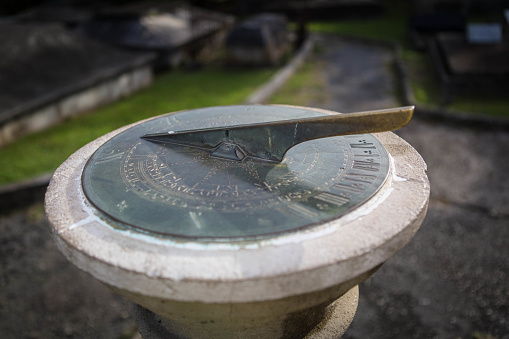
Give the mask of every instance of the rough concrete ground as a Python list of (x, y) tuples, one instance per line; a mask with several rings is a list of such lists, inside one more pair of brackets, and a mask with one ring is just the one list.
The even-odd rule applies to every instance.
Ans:
[(346, 337), (351, 338), (476, 338), (489, 338), (480, 335), (491, 335), (495, 338), (509, 338), (509, 285), (508, 281), (509, 263), (509, 217), (507, 184), (503, 177), (509, 172), (509, 162), (504, 153), (509, 137), (509, 133), (465, 129), (452, 126), (442, 126), (415, 118), (411, 125), (397, 133), (415, 147), (427, 162), (432, 191), (430, 205), (426, 219), (411, 243), (398, 254), (389, 260), (377, 273), (360, 287), (360, 302), (356, 317)]
[(130, 303), (109, 291), (106, 287), (90, 276), (69, 263), (57, 249), (51, 237), (42, 204), (40, 203), (22, 211), (0, 218), (0, 338), (16, 339), (24, 338), (120, 338), (125, 333), (129, 339), (135, 331), (135, 326), (132, 320)]
[[(413, 240), (360, 287), (360, 304), (354, 320), (345, 338), (489, 338), (509, 338), (509, 245), (509, 181), (505, 180), (509, 169), (509, 161), (506, 150), (509, 140), (509, 131), (470, 128), (425, 120), (416, 115), (411, 124), (398, 132), (419, 151), (428, 164), (432, 195), (427, 218)], [(134, 332), (129, 303), (109, 292), (104, 286), (68, 263), (55, 247), (50, 236), (40, 205), (0, 218), (0, 338), (119, 338), (124, 334), (129, 338)], [(344, 112), (395, 106), (393, 77), (390, 72), (391, 52), (379, 46), (329, 38), (322, 46), (331, 100), (321, 106)]]

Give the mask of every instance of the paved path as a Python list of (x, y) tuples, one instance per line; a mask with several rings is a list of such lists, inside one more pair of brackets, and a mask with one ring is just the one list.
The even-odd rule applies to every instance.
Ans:
[[(470, 338), (476, 335), (489, 334), (496, 338), (509, 338), (509, 247), (507, 243), (509, 236), (509, 158), (507, 154), (509, 132), (484, 130), (431, 122), (415, 116), (412, 122), (397, 133), (414, 146), (427, 162), (431, 188), (431, 200), (427, 216), (421, 228), (410, 244), (390, 260), (367, 281), (360, 286), (360, 302), (356, 317), (344, 338)], [(383, 47), (330, 38), (322, 43), (326, 74), (333, 99), (322, 107), (344, 112), (381, 108), (397, 105), (393, 95), (394, 85), (388, 64), (392, 55)]]
[(320, 107), (346, 113), (365, 110), (387, 108), (397, 106), (397, 102), (392, 94), (394, 90), (394, 80), (392, 76), (388, 75), (393, 59), (392, 51), (386, 48), (362, 43), (353, 43), (348, 40), (330, 38), (325, 36), (317, 36), (317, 44), (322, 51), (320, 59), (325, 65), (329, 96), (327, 102)]

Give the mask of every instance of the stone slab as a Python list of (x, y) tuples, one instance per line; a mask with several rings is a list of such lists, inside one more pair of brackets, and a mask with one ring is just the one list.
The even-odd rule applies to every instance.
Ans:
[(509, 52), (509, 43), (491, 44), (469, 44), (466, 40), (463, 35), (451, 33), (442, 33), (437, 36), (437, 41), (442, 52), (449, 71), (452, 75), (490, 75), (496, 77), (507, 76), (509, 73), (509, 60), (507, 56)]
[(151, 67), (147, 66), (142, 66), (123, 73), (92, 86), (58, 99), (44, 106), (32, 111), (19, 111), (19, 116), (14, 116), (0, 125), (0, 147), (9, 143), (25, 135), (43, 130), (62, 122), (71, 117), (77, 116), (104, 105), (114, 102), (148, 86), (152, 83), (153, 75)]
[(59, 24), (29, 24), (3, 23), (0, 38), (0, 52), (3, 56), (0, 60), (0, 87), (2, 91), (0, 98), (0, 123), (4, 123), (17, 117), (21, 114), (26, 113), (57, 100), (90, 87), (135, 68), (149, 64), (154, 57), (152, 54), (124, 51), (105, 45), (69, 31)]

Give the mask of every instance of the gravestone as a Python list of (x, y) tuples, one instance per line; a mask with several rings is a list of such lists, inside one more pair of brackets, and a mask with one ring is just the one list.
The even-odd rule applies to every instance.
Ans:
[(196, 62), (200, 53), (207, 49), (217, 51), (222, 46), (225, 33), (234, 20), (231, 16), (198, 8), (186, 6), (179, 6), (161, 3), (157, 5), (149, 4), (136, 4), (100, 11), (95, 17), (79, 26), (79, 31), (88, 36), (108, 43), (130, 49), (156, 52), (159, 56), (157, 66), (161, 67), (176, 66), (188, 62)]
[(501, 43), (503, 38), (502, 33), (502, 29), (501, 25), (496, 23), (484, 24), (477, 23), (467, 25), (467, 39), (469, 43), (474, 44), (494, 44)]
[(287, 28), (287, 21), (284, 16), (273, 14), (260, 14), (246, 21), (240, 23), (234, 26), (229, 33), (226, 39), (226, 47), (228, 63), (236, 65), (275, 65), (279, 63), (281, 59), (289, 49), (290, 45), (289, 36), (289, 32)]

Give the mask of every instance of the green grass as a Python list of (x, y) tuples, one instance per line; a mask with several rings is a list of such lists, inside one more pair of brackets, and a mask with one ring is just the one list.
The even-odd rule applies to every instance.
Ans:
[(392, 1), (387, 1), (387, 9), (383, 17), (357, 20), (347, 20), (335, 22), (314, 22), (309, 25), (310, 30), (317, 32), (330, 33), (337, 33), (348, 36), (374, 39), (397, 42), (403, 45), (407, 45), (407, 14), (411, 9), (411, 1), (394, 0)]
[(171, 72), (157, 76), (152, 86), (126, 99), (73, 119), (47, 130), (22, 138), (0, 150), (0, 185), (25, 179), (53, 171), (71, 154), (85, 144), (104, 134), (122, 126), (139, 120), (173, 111), (210, 106), (240, 104), (257, 87), (269, 79), (275, 70), (261, 69), (241, 70), (229, 71), (218, 67), (191, 72), (181, 71)]
[(335, 33), (355, 37), (375, 39), (386, 41), (394, 41), (403, 42), (405, 38), (405, 29), (396, 21), (390, 21), (386, 24), (387, 20), (385, 19), (369, 19), (358, 21), (326, 22), (318, 22), (310, 23), (309, 28), (312, 31), (324, 33)]
[(509, 118), (509, 98), (498, 95), (484, 95), (482, 96), (474, 94), (470, 96), (463, 96), (457, 99), (453, 99), (454, 101), (448, 105), (448, 109), (452, 111), (456, 111), (470, 113), (487, 115), (495, 117)]
[(326, 89), (326, 80), (324, 74), (323, 65), (311, 57), (310, 60), (306, 61), (302, 67), (290, 78), (286, 84), (271, 97), (270, 103), (275, 104), (285, 104), (303, 106), (315, 106), (326, 101), (328, 96)]
[(404, 50), (402, 54), (402, 58), (409, 76), (410, 82), (416, 102), (428, 106), (436, 106), (442, 103), (443, 100), (441, 96), (441, 88), (438, 77), (433, 68), (434, 67), (430, 58), (425, 54), (411, 50)]

